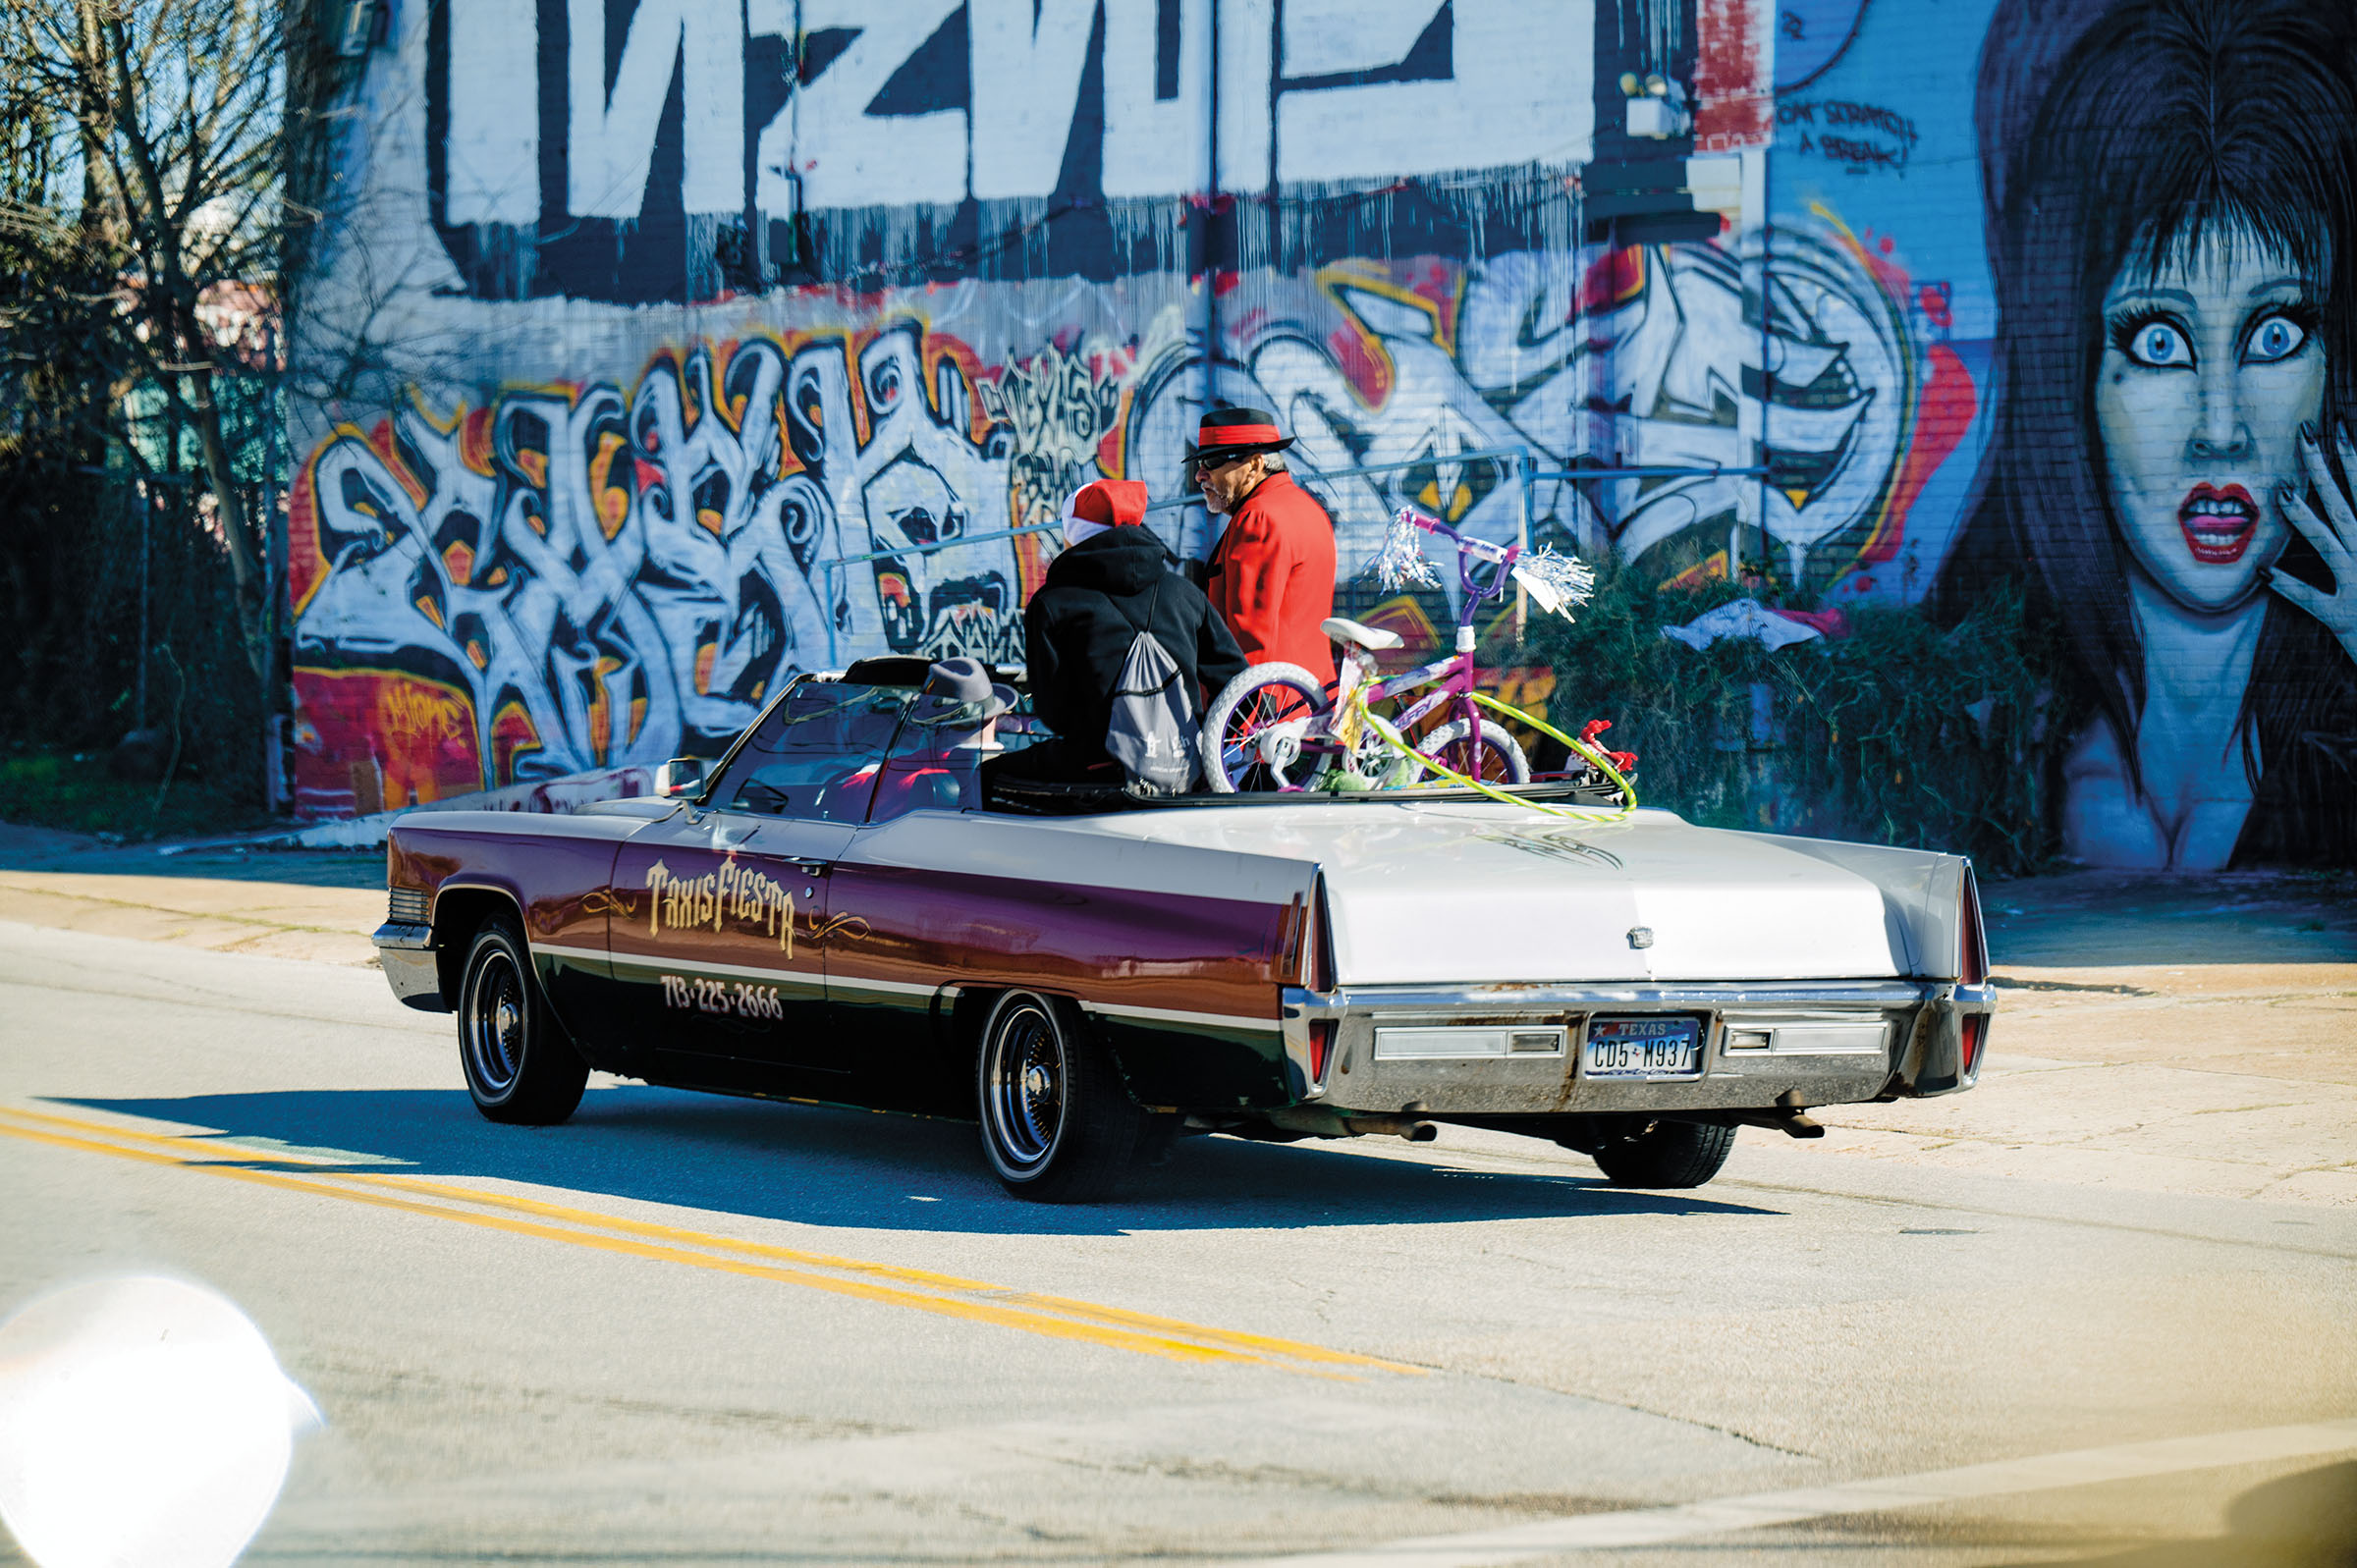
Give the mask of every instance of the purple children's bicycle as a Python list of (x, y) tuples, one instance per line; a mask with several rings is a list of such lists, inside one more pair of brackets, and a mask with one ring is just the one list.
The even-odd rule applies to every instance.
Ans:
[[(1453, 655), (1386, 679), (1378, 678), (1375, 654), (1403, 644), (1399, 635), (1338, 617), (1324, 621), (1322, 630), (1342, 649), (1339, 677), (1331, 688), (1298, 665), (1279, 662), (1253, 665), (1222, 689), (1205, 714), (1200, 741), (1207, 784), (1213, 791), (1397, 788), (1458, 778), (1489, 784), (1527, 784), (1531, 770), (1521, 747), (1502, 726), (1484, 717), (1476, 700), (1475, 628), (1480, 610), (1517, 582), (1541, 610), (1565, 615), (1588, 599), (1594, 580), (1592, 570), (1573, 558), (1467, 537), (1444, 523), (1403, 508), (1374, 564), (1383, 587), (1441, 586), (1441, 578), (1422, 553), (1422, 535), (1444, 536), (1456, 550), (1460, 599)], [(1371, 707), (1428, 687), (1437, 689), (1393, 716), (1379, 715)], [(1411, 747), (1402, 734), (1447, 707), (1448, 717)]]

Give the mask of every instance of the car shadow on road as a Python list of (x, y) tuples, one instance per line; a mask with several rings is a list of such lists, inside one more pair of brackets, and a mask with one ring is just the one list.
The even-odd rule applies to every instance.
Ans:
[(1380, 1159), (1334, 1147), (1257, 1144), (1231, 1138), (1182, 1138), (1162, 1165), (1139, 1168), (1113, 1202), (1069, 1209), (1015, 1201), (989, 1175), (971, 1124), (915, 1116), (720, 1098), (631, 1084), (591, 1090), (571, 1123), (550, 1129), (496, 1126), (482, 1121), (462, 1090), (290, 1091), (145, 1099), (59, 1099), (51, 1103), (202, 1128), (242, 1143), (342, 1158), (331, 1167), (447, 1178), (494, 1178), (568, 1190), (588, 1206), (606, 1196), (830, 1227), (1008, 1234), (1106, 1235), (1136, 1231), (1474, 1222), (1522, 1217), (1596, 1218), (1635, 1215), (1760, 1216), (1781, 1211), (1683, 1194), (1619, 1190), (1589, 1174), (1453, 1169), (1445, 1146), (1413, 1160)]

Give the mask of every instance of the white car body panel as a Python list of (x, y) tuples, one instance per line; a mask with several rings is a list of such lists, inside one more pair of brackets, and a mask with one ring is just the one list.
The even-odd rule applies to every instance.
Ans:
[(1497, 803), (1399, 803), (1131, 813), (1087, 819), (1091, 834), (1139, 838), (1210, 850), (1298, 857), (1323, 869), (1340, 985), (1354, 985), (1881, 979), (1940, 972), (1916, 932), (1945, 857), (1917, 851), (1879, 851), (1886, 863), (1864, 869), (1843, 863), (1842, 846), (1701, 828), (1664, 811), (1641, 811), (1620, 822), (1577, 821)]

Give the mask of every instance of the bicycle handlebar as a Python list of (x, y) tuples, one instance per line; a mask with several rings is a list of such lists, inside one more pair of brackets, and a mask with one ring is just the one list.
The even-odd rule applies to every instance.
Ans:
[(1487, 562), (1500, 565), (1510, 563), (1520, 552), (1520, 545), (1496, 545), (1484, 540), (1463, 535), (1445, 522), (1423, 515), (1412, 509), (1404, 508), (1397, 515), (1396, 521), (1409, 523), (1426, 532), (1440, 534), (1450, 539), (1461, 555), (1470, 555)]
[[(1589, 601), (1595, 573), (1574, 557), (1558, 556), (1550, 546), (1527, 552), (1520, 543), (1503, 545), (1461, 534), (1451, 525), (1404, 507), (1398, 512), (1374, 566), (1387, 590), (1408, 585), (1440, 586), (1440, 581), (1407, 529), (1444, 536), (1455, 546), (1462, 598), (1459, 608), (1459, 628), (1471, 625), (1479, 606), (1503, 593), (1509, 578), (1528, 589), (1542, 609), (1569, 617), (1571, 608)], [(1486, 563), (1493, 568), (1483, 582), (1477, 563)]]

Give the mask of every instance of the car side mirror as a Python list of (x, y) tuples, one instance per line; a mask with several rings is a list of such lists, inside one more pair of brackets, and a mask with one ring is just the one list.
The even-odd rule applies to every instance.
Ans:
[(659, 796), (678, 797), (695, 794), (701, 790), (707, 779), (708, 764), (703, 758), (675, 758), (661, 764), (656, 772), (655, 790)]

